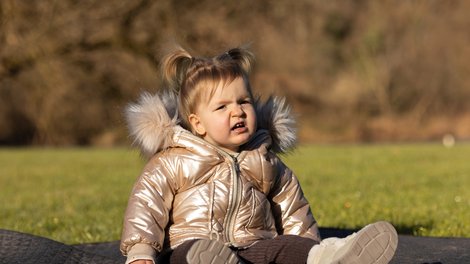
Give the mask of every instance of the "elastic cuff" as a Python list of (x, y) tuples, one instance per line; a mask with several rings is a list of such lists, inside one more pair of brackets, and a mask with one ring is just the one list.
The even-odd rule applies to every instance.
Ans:
[(150, 260), (155, 264), (155, 261), (157, 254), (156, 250), (151, 246), (148, 244), (142, 243), (138, 243), (131, 247), (132, 248), (128, 251), (126, 263), (124, 264), (128, 264), (133, 261), (140, 260)]

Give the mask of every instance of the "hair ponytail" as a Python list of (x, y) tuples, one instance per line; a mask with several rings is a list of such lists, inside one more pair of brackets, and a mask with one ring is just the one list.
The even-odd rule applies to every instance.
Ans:
[(226, 53), (221, 55), (222, 56), (227, 55), (230, 59), (234, 61), (243, 73), (248, 77), (251, 71), (252, 66), (254, 62), (254, 55), (252, 51), (250, 50), (250, 46), (251, 45), (247, 44), (245, 45), (239, 46), (235, 48), (229, 49)]
[(186, 72), (194, 58), (193, 58), (189, 52), (188, 52), (178, 44), (176, 42), (172, 42), (168, 48), (164, 50), (164, 55), (161, 60), (161, 71), (163, 79), (168, 83), (170, 87), (176, 91), (179, 91), (181, 85), (185, 76)]

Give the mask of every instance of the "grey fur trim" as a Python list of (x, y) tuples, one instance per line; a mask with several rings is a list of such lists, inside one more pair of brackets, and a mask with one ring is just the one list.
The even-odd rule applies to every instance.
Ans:
[(138, 103), (134, 104), (129, 104), (125, 110), (125, 115), (128, 127), (130, 131), (130, 137), (134, 139), (133, 145), (137, 145), (140, 147), (142, 156), (149, 159), (156, 153), (161, 150), (171, 146), (174, 132), (179, 129), (178, 108), (178, 101), (175, 93), (169, 92), (158, 93), (153, 95), (144, 91)]
[(261, 106), (258, 99), (256, 105), (258, 129), (267, 129), (272, 139), (272, 144), (270, 149), (273, 153), (280, 154), (285, 154), (295, 149), (297, 142), (297, 127), (298, 123), (294, 118), (296, 117), (290, 114), (291, 109), (289, 105), (285, 106), (285, 98), (280, 99), (276, 97), (270, 96), (266, 102)]

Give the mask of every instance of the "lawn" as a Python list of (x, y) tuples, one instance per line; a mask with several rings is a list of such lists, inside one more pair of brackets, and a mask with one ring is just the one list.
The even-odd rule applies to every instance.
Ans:
[(321, 227), (330, 227), (352, 229), (358, 229), (369, 223), (382, 220), (391, 222), (399, 233), (427, 236), (470, 237), (470, 164), (469, 159), (470, 145), (459, 145), (452, 148), (446, 148), (438, 144), (417, 144), (415, 145), (368, 145), (346, 146), (317, 146), (300, 149), (300, 155), (286, 157), (285, 161), (297, 174), (305, 195), (311, 204), (311, 208)]
[[(313, 213), (321, 227), (357, 229), (371, 222), (382, 220), (391, 222), (397, 229), (399, 233), (430, 236), (470, 237), (470, 164), (468, 160), (470, 145), (457, 145), (452, 148), (446, 148), (438, 144), (415, 144), (411, 145), (351, 145), (302, 147), (292, 155), (283, 157), (284, 162), (293, 169), (301, 182), (305, 195), (310, 202)], [(0, 228), (19, 231), (46, 237), (69, 244), (114, 241), (120, 239), (123, 215), (132, 186), (145, 164), (138, 156), (137, 152), (126, 148), (108, 149), (78, 148), (58, 149), (2, 148), (0, 152)]]

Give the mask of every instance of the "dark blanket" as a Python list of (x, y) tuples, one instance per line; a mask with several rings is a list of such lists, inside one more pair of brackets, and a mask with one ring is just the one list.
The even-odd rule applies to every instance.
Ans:
[[(45, 238), (17, 232), (0, 229), (0, 263), (125, 263), (126, 258), (119, 253), (119, 241), (103, 243), (78, 245), (71, 246)], [(426, 237), (419, 237), (404, 235), (399, 235), (399, 242), (397, 251), (390, 264), (439, 264), (470, 263), (470, 239), (466, 238), (448, 238)], [(352, 233), (352, 230), (341, 230), (337, 229), (319, 228), (323, 238), (332, 237), (344, 237)]]
[(125, 263), (126, 258), (122, 257), (113, 258), (86, 252), (76, 247), (68, 245), (42, 237), (32, 235), (28, 234), (0, 229), (0, 263), (85, 263), (95, 263), (112, 264)]

